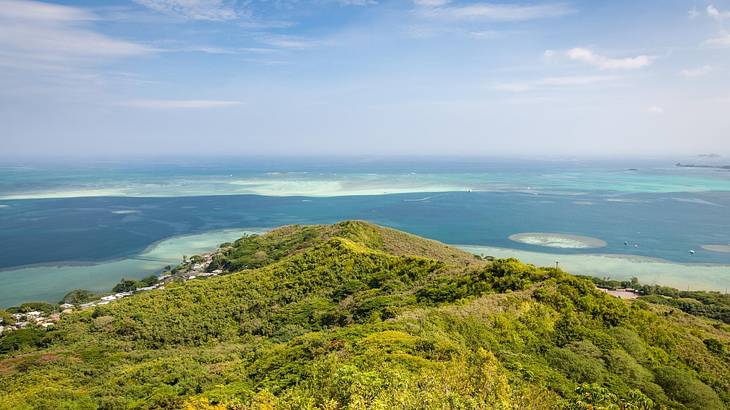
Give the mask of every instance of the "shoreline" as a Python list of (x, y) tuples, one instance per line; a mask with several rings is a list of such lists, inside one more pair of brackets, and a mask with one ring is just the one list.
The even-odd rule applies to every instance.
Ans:
[[(726, 267), (730, 270), (730, 263), (694, 262), (683, 262), (657, 257), (616, 253), (605, 253), (595, 252), (599, 247), (574, 248), (570, 247), (555, 247), (524, 242), (514, 241), (516, 243), (544, 248), (544, 251), (530, 250), (513, 247), (496, 246), (487, 244), (458, 244), (446, 243), (447, 245), (461, 249), (468, 248), (475, 248), (496, 249), (502, 251), (524, 252), (545, 255), (554, 255), (555, 257), (588, 256), (620, 259), (635, 262), (648, 262), (661, 263), (691, 267)], [(130, 253), (114, 258), (95, 261), (79, 261), (69, 260), (20, 265), (0, 268), (0, 273), (25, 269), (44, 268), (86, 267), (128, 260), (145, 260), (136, 258), (154, 250), (161, 244), (167, 241), (182, 239), (188, 237), (230, 232), (243, 231), (261, 234), (276, 228), (254, 227), (248, 228), (227, 228), (195, 232), (170, 236), (155, 241), (145, 247), (142, 251)], [(567, 236), (576, 236), (578, 235), (559, 234)], [(512, 235), (524, 235), (521, 233)], [(726, 252), (712, 251), (718, 253)]]
[[(122, 277), (135, 278), (154, 273), (168, 264), (175, 265), (185, 253), (190, 256), (215, 249), (223, 242), (237, 239), (245, 233), (263, 233), (271, 228), (228, 228), (178, 235), (159, 240), (149, 245), (142, 251), (125, 257), (97, 262), (74, 262), (28, 265), (0, 270), (0, 275), (6, 274), (8, 287), (19, 289), (36, 289), (31, 295), (17, 297), (1, 302), (3, 306), (10, 306), (16, 302), (32, 300), (51, 300), (62, 293), (78, 288), (100, 291), (114, 284)], [(688, 284), (695, 290), (723, 291), (730, 286), (730, 264), (716, 263), (695, 263), (677, 262), (655, 257), (600, 252), (572, 253), (553, 252), (557, 249), (547, 248), (543, 251), (533, 251), (521, 249), (469, 244), (448, 244), (454, 247), (476, 254), (486, 254), (500, 258), (514, 257), (524, 262), (542, 266), (551, 266), (559, 259), (561, 268), (572, 274), (627, 279), (636, 276), (644, 283), (654, 283), (684, 289)], [(209, 246), (188, 246), (192, 251), (177, 251), (174, 247), (178, 242), (196, 238), (210, 241)], [(145, 260), (144, 256), (160, 249), (168, 242), (173, 246), (166, 261), (165, 258)], [(209, 238), (230, 233), (230, 240), (221, 240)], [(43, 285), (54, 281), (58, 282), (47, 290), (43, 289)], [(21, 275), (8, 275), (8, 272), (25, 273)], [(658, 275), (658, 270), (665, 271), (666, 276)], [(38, 289), (34, 288), (33, 282), (37, 282)]]
[(561, 254), (477, 245), (451, 244), (455, 247), (477, 255), (483, 254), (501, 258), (513, 257), (523, 262), (541, 266), (555, 266), (557, 261), (560, 268), (572, 274), (621, 280), (626, 280), (637, 277), (641, 283), (650, 284), (657, 284), (682, 289), (713, 291), (723, 292), (730, 288), (730, 264), (700, 263), (693, 263), (675, 262), (660, 258), (620, 254), (599, 253)]
[(253, 227), (250, 228), (227, 228), (194, 232), (166, 237), (155, 241), (145, 247), (142, 251), (129, 253), (114, 258), (95, 261), (77, 261), (71, 260), (35, 263), (33, 264), (17, 265), (9, 267), (4, 267), (0, 268), (0, 273), (25, 269), (44, 268), (86, 267), (129, 260), (145, 260), (134, 257), (141, 256), (154, 250), (161, 244), (167, 241), (180, 239), (192, 236), (199, 236), (211, 234), (241, 231), (260, 233), (264, 233), (273, 228)]
[[(0, 271), (0, 279), (5, 284), (0, 290), (0, 308), (31, 301), (47, 301), (52, 302), (59, 299), (68, 292), (74, 289), (85, 289), (97, 292), (108, 291), (122, 278), (137, 279), (157, 273), (166, 265), (178, 265), (183, 254), (190, 256), (215, 250), (222, 243), (237, 239), (247, 233), (261, 233), (260, 227), (250, 229), (228, 229), (208, 231), (202, 233), (181, 235), (158, 241), (145, 248), (145, 252), (137, 253), (130, 257), (83, 265), (46, 265), (6, 270)], [(158, 259), (145, 260), (144, 255), (159, 249), (166, 245), (170, 245), (169, 255), (164, 254)], [(176, 249), (180, 245), (185, 249)]]

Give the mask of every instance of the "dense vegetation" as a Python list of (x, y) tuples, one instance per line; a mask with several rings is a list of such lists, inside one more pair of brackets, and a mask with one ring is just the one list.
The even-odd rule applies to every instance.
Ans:
[(332, 226), (288, 227), (228, 244), (213, 263), (235, 274), (176, 283), (92, 309), (65, 315), (54, 330), (25, 329), (11, 333), (13, 338), (0, 353), (0, 409), (40, 408), (335, 409), (428, 409), (435, 408), (474, 409), (650, 409), (654, 408), (723, 409), (730, 405), (730, 327), (720, 321), (689, 315), (673, 307), (641, 301), (625, 302), (597, 291), (593, 282), (552, 268), (539, 268), (511, 259), (489, 261), (421, 238), (359, 222), (346, 222)]
[(643, 285), (635, 278), (629, 281), (608, 280), (597, 278), (588, 278), (599, 286), (612, 289), (623, 288), (635, 289), (642, 296), (642, 300), (653, 303), (671, 306), (693, 315), (706, 317), (722, 321), (730, 325), (730, 294), (713, 291), (684, 291), (669, 287), (657, 285)]

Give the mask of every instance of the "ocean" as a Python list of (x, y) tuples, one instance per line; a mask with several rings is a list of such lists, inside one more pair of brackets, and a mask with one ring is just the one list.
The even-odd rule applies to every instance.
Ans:
[(331, 223), (346, 219), (362, 219), (462, 247), (475, 253), (504, 257), (514, 256), (534, 264), (559, 265), (570, 272), (616, 278), (638, 277), (641, 281), (684, 288), (726, 291), (730, 283), (730, 170), (676, 167), (671, 160), (613, 161), (541, 161), (486, 159), (277, 159), (223, 158), (209, 159), (72, 162), (6, 162), (0, 169), (0, 307), (33, 300), (56, 301), (71, 289), (82, 288), (99, 291), (111, 288), (119, 279), (144, 277), (186, 256), (215, 248), (219, 243), (286, 224)]

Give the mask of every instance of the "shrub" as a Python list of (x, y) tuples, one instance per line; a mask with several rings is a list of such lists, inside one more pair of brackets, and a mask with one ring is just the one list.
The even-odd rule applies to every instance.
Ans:
[(664, 390), (668, 397), (681, 403), (691, 409), (722, 409), (724, 406), (717, 394), (708, 386), (695, 378), (687, 372), (673, 367), (659, 367), (655, 372), (657, 382)]

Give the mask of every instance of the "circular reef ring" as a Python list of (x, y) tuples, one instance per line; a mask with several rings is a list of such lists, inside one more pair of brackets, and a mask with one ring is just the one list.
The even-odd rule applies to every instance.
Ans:
[(571, 249), (581, 249), (600, 248), (604, 247), (608, 244), (601, 239), (585, 236), (566, 234), (538, 232), (531, 232), (527, 233), (519, 233), (508, 236), (510, 240), (525, 244), (548, 247), (554, 248)]

